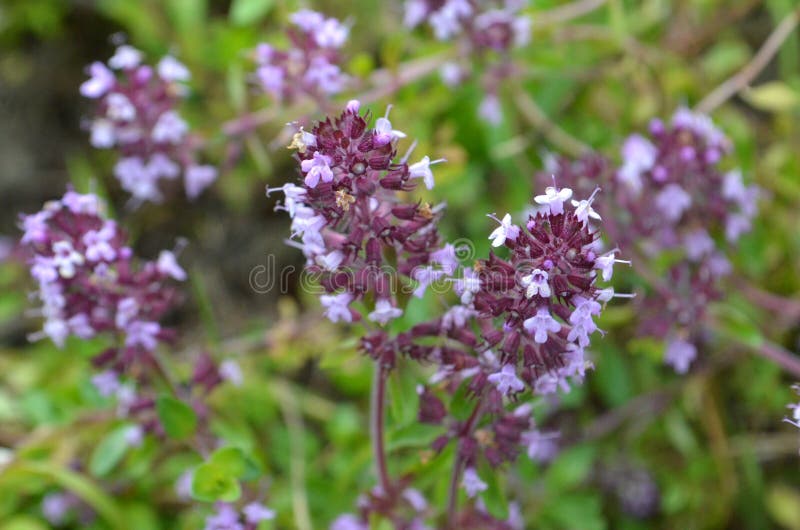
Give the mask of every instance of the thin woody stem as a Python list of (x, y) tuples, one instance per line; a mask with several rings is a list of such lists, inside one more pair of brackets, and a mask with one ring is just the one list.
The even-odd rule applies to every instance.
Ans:
[(800, 21), (800, 9), (796, 9), (785, 17), (769, 36), (752, 60), (741, 70), (721, 84), (703, 99), (696, 107), (697, 111), (707, 114), (714, 110), (734, 95), (748, 86), (769, 63), (778, 51), (784, 42), (797, 26)]
[(602, 6), (608, 1), (606, 0), (579, 0), (551, 9), (551, 10), (539, 12), (535, 14), (536, 25), (539, 27), (560, 24), (568, 21), (588, 14)]
[[(446, 528), (450, 530), (456, 530), (455, 523), (455, 518), (457, 501), (458, 485), (460, 476), (464, 462), (460, 453), (461, 444), (460, 438), (456, 448), (456, 453), (449, 487), (447, 507), (447, 524)], [(461, 436), (467, 436), (471, 435), (477, 423), (482, 415), (483, 403), (483, 395), (478, 397), (474, 408), (470, 416), (461, 431)]]
[(522, 87), (516, 86), (513, 93), (517, 108), (524, 119), (541, 132), (544, 137), (556, 147), (563, 152), (571, 156), (578, 157), (586, 153), (592, 151), (590, 147), (568, 133), (555, 124), (527, 92)]
[(381, 361), (376, 361), (372, 387), (370, 415), (371, 416), (370, 427), (373, 451), (379, 484), (385, 494), (389, 494), (391, 490), (391, 484), (389, 476), (385, 450), (384, 437), (384, 429), (386, 397), (386, 384), (387, 372)]

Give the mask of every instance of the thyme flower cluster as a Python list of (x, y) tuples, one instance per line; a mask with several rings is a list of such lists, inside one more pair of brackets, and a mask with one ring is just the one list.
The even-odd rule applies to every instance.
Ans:
[[(300, 248), (306, 257), (308, 271), (318, 276), (326, 294), (321, 299), (327, 317), (334, 322), (351, 322), (362, 318), (383, 325), (403, 315), (395, 295), (399, 276), (420, 283), (413, 293), (420, 297), (431, 281), (456, 267), (452, 246), (442, 246), (435, 224), (441, 210), (424, 203), (400, 203), (396, 191), (410, 192), (420, 180), (430, 189), (434, 184), (431, 166), (440, 160), (432, 161), (427, 155), (413, 165), (407, 162), (408, 155), (396, 161), (398, 139), (405, 137), (404, 133), (393, 129), (387, 113), (370, 127), (371, 117), (368, 112), (361, 115), (358, 101), (351, 101), (338, 117), (318, 123), (309, 131), (299, 130), (289, 147), (295, 150), (303, 177), (300, 185), (289, 183), (266, 192), (283, 191), (285, 199), (281, 207), (292, 217), (292, 244)], [(357, 302), (364, 302), (367, 306), (361, 313), (352, 307)], [(388, 270), (390, 254), (393, 268)]]
[(511, 49), (525, 47), (529, 43), (531, 30), (531, 18), (521, 13), (528, 1), (524, 0), (407, 0), (405, 4), (404, 25), (410, 29), (427, 22), (438, 40), (448, 41), (457, 39), (461, 57), (457, 61), (447, 62), (441, 68), (441, 78), (448, 86), (455, 86), (471, 75), (477, 60), (485, 61), (488, 65), (480, 80), (486, 94), (478, 110), (480, 118), (493, 125), (499, 124), (503, 118), (498, 94), (502, 81), (513, 76), (514, 70), (510, 62)]
[(294, 26), (286, 31), (291, 44), (287, 50), (280, 50), (266, 43), (259, 44), (255, 50), (254, 57), (257, 64), (255, 75), (259, 86), (277, 101), (291, 101), (303, 95), (316, 99), (326, 98), (340, 92), (346, 85), (348, 78), (340, 69), (339, 49), (346, 43), (350, 29), (336, 19), (308, 9), (304, 9), (291, 14), (290, 21)]
[(94, 101), (94, 116), (91, 121), (91, 145), (101, 149), (116, 149), (120, 156), (113, 171), (123, 189), (130, 193), (135, 203), (162, 201), (165, 182), (182, 180), (186, 195), (193, 200), (217, 178), (216, 167), (200, 163), (198, 155), (199, 139), (191, 136), (189, 126), (177, 110), (179, 102), (187, 93), (186, 83), (191, 77), (189, 70), (171, 55), (164, 56), (155, 67), (143, 63), (143, 53), (129, 45), (121, 45), (107, 63), (95, 62), (88, 67), (90, 78), (80, 86), (80, 94)]
[(663, 276), (655, 281), (652, 291), (638, 301), (642, 316), (642, 332), (665, 341), (665, 361), (681, 373), (686, 372), (697, 355), (698, 347), (703, 339), (702, 322), (709, 303), (722, 297), (721, 280), (731, 271), (723, 242), (734, 244), (748, 231), (757, 212), (758, 187), (745, 185), (740, 170), (723, 171), (720, 166), (731, 149), (730, 141), (707, 116), (682, 108), (677, 110), (668, 123), (656, 119), (651, 122), (648, 136), (633, 134), (626, 139), (621, 150), (622, 164), (616, 167), (599, 155), (588, 155), (577, 161), (551, 160), (549, 169), (558, 179), (584, 191), (599, 185), (607, 191), (606, 209), (600, 211), (606, 219), (610, 237), (624, 250), (645, 256), (640, 265), (662, 255), (676, 256), (662, 273), (648, 271), (650, 277)]

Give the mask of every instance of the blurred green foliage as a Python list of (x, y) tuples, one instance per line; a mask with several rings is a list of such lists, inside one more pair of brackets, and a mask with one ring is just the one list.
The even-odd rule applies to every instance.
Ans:
[[(797, 350), (800, 324), (757, 307), (739, 287), (745, 284), (787, 297), (800, 297), (800, 40), (795, 33), (751, 89), (716, 111), (713, 117), (735, 143), (735, 154), (727, 159), (766, 191), (762, 214), (734, 257), (735, 269), (728, 298), (714, 310), (718, 325), (700, 370), (681, 378), (660, 364), (663, 344), (636, 336), (633, 312), (622, 304), (604, 313), (605, 339), (596, 343), (596, 368), (583, 387), (535, 409), (541, 425), (561, 429), (564, 449), (552, 464), (540, 467), (522, 457), (506, 478), (494, 479), (483, 499), (489, 511), (503, 517), (509, 498), (519, 503), (530, 529), (800, 528), (800, 491), (797, 432), (781, 421), (792, 378), (753, 351), (766, 340)], [(211, 505), (178, 499), (174, 485), (186, 468), (196, 465), (195, 490), (206, 500), (239, 498), (242, 484), (257, 485), (279, 517), (266, 528), (325, 528), (337, 514), (354, 509), (356, 495), (374, 485), (365, 416), (371, 369), (347, 331), (321, 321), (314, 297), (302, 293), (277, 300), (275, 292), (244, 301), (223, 293), (207, 272), (213, 259), (194, 266), (187, 315), (183, 316), (177, 366), (199, 350), (240, 361), (246, 378), (243, 387), (222, 386), (211, 398), (212, 431), (223, 447), (203, 460), (181, 441), (194, 431), (194, 413), (170, 397), (160, 398), (157, 409), (171, 440), (127, 448), (121, 441), (126, 428), (90, 384), (90, 358), (101, 346), (71, 341), (64, 350), (18, 339), (37, 325), (25, 315), (25, 270), (16, 262), (0, 264), (0, 327), (8, 341), (0, 346), (0, 530), (46, 529), (39, 506), (44, 493), (63, 489), (76, 494), (98, 517), (73, 529), (199, 529)], [(523, 211), (532, 196), (532, 177), (545, 151), (558, 151), (546, 127), (533, 126), (519, 110), (519, 92), (532, 97), (558, 129), (615, 158), (623, 138), (655, 116), (668, 116), (679, 103), (693, 104), (746, 64), (774, 26), (796, 6), (794, 0), (610, 0), (584, 17), (562, 24), (536, 25), (537, 16), (564, 3), (541, 0), (529, 9), (534, 21), (533, 42), (515, 56), (526, 72), (503, 89), (504, 123), (493, 129), (476, 118), (482, 91), (475, 82), (448, 89), (433, 76), (403, 88), (389, 100), (371, 105), (378, 114), (391, 100), (395, 125), (420, 141), (418, 151), (449, 159), (437, 169), (437, 187), (420, 195), (449, 203), (443, 231), (447, 237), (473, 239), (479, 255), (488, 251), (486, 212)], [(193, 93), (185, 108), (192, 125), (211, 138), (213, 155), (222, 160), (227, 146), (219, 124), (268, 104), (250, 86), (248, 51), (261, 41), (281, 43), (287, 15), (299, 6), (288, 0), (100, 0), (93, 2), (6, 0), (0, 7), (0, 83), (22, 82), (36, 42), (80, 40), (86, 14), (91, 13), (92, 33), (120, 31), (153, 58), (172, 49), (193, 70)], [(294, 176), (289, 153), (270, 144), (297, 109), (288, 108), (245, 140), (243, 159), (218, 181), (211, 198), (196, 206), (152, 207), (138, 213), (126, 211), (109, 171), (111, 159), (86, 147), (65, 154), (69, 177), (79, 190), (93, 186), (116, 206), (141, 247), (153, 232), (171, 226), (202, 253), (214, 255), (217, 227), (239, 222), (254, 232), (263, 254), (275, 251), (282, 237), (265, 238), (266, 231), (285, 231), (285, 222), (266, 212), (263, 185), (281, 183)], [(446, 52), (448, 47), (419, 32), (412, 35), (402, 28), (400, 2), (315, 2), (314, 8), (353, 22), (348, 71), (361, 76), (417, 58)], [(416, 383), (428, 374), (418, 367), (401, 366), (390, 378), (388, 441), (393, 475), (415, 472), (433, 504), (443, 505), (453, 448), (436, 455), (428, 447), (438, 431), (416, 423)], [(645, 469), (658, 485), (658, 508), (648, 518), (638, 518), (623, 510), (625, 469)], [(415, 322), (434, 311), (434, 299), (411, 303), (403, 322)], [(636, 280), (621, 270), (618, 286), (631, 288)], [(106, 59), (111, 46), (92, 50), (95, 59)]]

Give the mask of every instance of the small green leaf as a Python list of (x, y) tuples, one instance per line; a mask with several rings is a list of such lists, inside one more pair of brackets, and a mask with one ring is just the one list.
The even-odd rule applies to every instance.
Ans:
[(160, 396), (156, 402), (156, 408), (163, 427), (168, 436), (175, 439), (184, 439), (190, 436), (195, 431), (197, 424), (197, 418), (192, 408), (184, 402), (170, 396)]
[(242, 26), (254, 24), (264, 18), (271, 10), (274, 5), (274, 0), (233, 0), (229, 14), (229, 18), (233, 24)]
[(232, 477), (241, 477), (247, 469), (247, 461), (243, 451), (237, 447), (223, 447), (214, 452), (210, 458), (209, 463), (219, 468)]
[(743, 93), (744, 99), (753, 106), (759, 109), (772, 112), (782, 112), (797, 108), (800, 104), (800, 93), (782, 82), (778, 81), (772, 81), (747, 90)]
[(500, 520), (504, 520), (508, 518), (508, 501), (502, 484), (497, 473), (487, 469), (482, 475), (484, 477), (488, 487), (481, 495), (489, 514)]
[(192, 486), (192, 494), (195, 499), (208, 502), (222, 501), (227, 502), (235, 502), (241, 496), (241, 489), (239, 483), (236, 478), (227, 472), (225, 468), (212, 462), (208, 462), (199, 466), (195, 471), (193, 475)]
[(124, 456), (129, 446), (129, 444), (126, 438), (127, 433), (133, 426), (126, 424), (117, 428), (104, 437), (96, 447), (91, 457), (89, 465), (89, 469), (92, 474), (99, 477), (108, 474), (119, 462)]
[(413, 448), (415, 449), (428, 448), (438, 436), (444, 433), (443, 428), (438, 426), (418, 423), (413, 423), (399, 429), (393, 430), (390, 434), (387, 449), (391, 451), (403, 448)]

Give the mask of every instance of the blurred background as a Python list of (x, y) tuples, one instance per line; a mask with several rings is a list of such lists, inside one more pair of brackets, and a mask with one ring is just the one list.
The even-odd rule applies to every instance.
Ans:
[[(140, 255), (150, 258), (186, 239), (181, 259), (190, 275), (181, 309), (171, 317), (180, 337), (174, 355), (177, 363), (205, 351), (217, 359), (236, 358), (245, 373), (244, 386), (215, 390), (213, 431), (223, 439), (250, 449), (264, 468), (267, 503), (280, 514), (267, 528), (325, 528), (337, 514), (354, 509), (357, 493), (372, 486), (366, 412), (371, 366), (357, 352), (353, 335), (323, 320), (316, 298), (297, 289), (297, 273), (289, 275), (287, 292), (259, 292), (251, 287), (251, 271), (274, 257), (277, 269), (303, 266), (301, 253), (284, 244), (290, 222), (263, 190), (297, 178), (292, 154), (275, 141), (288, 121), (322, 113), (276, 106), (253, 88), (251, 51), (259, 42), (284, 43), (287, 14), (307, 6), (352, 24), (343, 70), (358, 77), (447, 51), (453, 46), (402, 28), (403, 6), (399, 0), (300, 3), (286, 0), (3, 0), (0, 4), (0, 344), (0, 446), (56, 469), (87, 460), (109, 427), (91, 414), (103, 404), (90, 387), (92, 344), (72, 342), (64, 349), (26, 339), (41, 323), (26, 314), (31, 283), (24, 265), (13, 254), (19, 213), (39, 211), (43, 202), (62, 196), (67, 184), (105, 197)], [(562, 431), (560, 456), (545, 466), (520, 458), (505, 485), (505, 494), (519, 504), (531, 529), (800, 529), (800, 432), (782, 421), (793, 398), (791, 376), (755, 353), (765, 340), (796, 353), (800, 347), (800, 313), (755, 305), (748, 291), (800, 301), (800, 42), (795, 31), (747, 90), (716, 110), (712, 117), (735, 144), (725, 167), (741, 167), (747, 181), (757, 183), (765, 193), (754, 228), (730, 254), (735, 270), (723, 301), (723, 328), (729, 339), (702, 353), (701, 368), (681, 377), (662, 364), (663, 344), (636, 336), (633, 310), (619, 302), (604, 313), (605, 338), (594, 342), (596, 369), (584, 383), (542, 410), (542, 425)], [(500, 91), (505, 118), (495, 127), (477, 117), (483, 89), (473, 80), (449, 88), (433, 73), (370, 105), (377, 116), (392, 102), (392, 124), (420, 142), (417, 152), (449, 160), (436, 168), (437, 187), (419, 193), (427, 200), (448, 202), (442, 229), (447, 238), (467, 237), (485, 255), (492, 223), (484, 212), (523, 212), (534, 194), (534, 178), (549, 153), (568, 155), (573, 138), (618, 161), (623, 138), (646, 127), (652, 117), (668, 118), (680, 104), (693, 105), (749, 62), (776, 25), (798, 7), (795, 0), (607, 0), (573, 21), (558, 22), (545, 16), (565, 2), (538, 0), (525, 11), (533, 20), (532, 41), (514, 55), (527, 69)], [(179, 196), (132, 210), (112, 173), (114, 154), (90, 148), (86, 120), (92, 109), (78, 91), (90, 62), (110, 58), (120, 37), (144, 51), (151, 62), (171, 51), (192, 70), (191, 93), (180, 109), (192, 128), (207, 137), (209, 158), (225, 166), (217, 182), (194, 203)], [(53, 491), (90, 492), (129, 529), (200, 528), (209, 507), (180, 499), (173, 485), (195, 456), (149, 442), (127, 455), (110, 476), (97, 476), (82, 470), (79, 484), (46, 475), (0, 473), (0, 530), (33, 530), (52, 527), (42, 516), (42, 498)], [(409, 429), (417, 412), (414, 400), (391, 404), (389, 440), (398, 469), (415, 469), (430, 478), (432, 503), (445, 494), (434, 482), (438, 464), (428, 449), (430, 433)], [(275, 108), (275, 118), (244, 137), (226, 138), (221, 124), (264, 107)], [(67, 519), (62, 528), (112, 528), (107, 516)], [(543, 122), (522, 111), (521, 94), (534, 100), (546, 117)], [(434, 309), (423, 301), (407, 311), (408, 323), (422, 319)], [(419, 372), (393, 378), (396, 393), (413, 387)], [(637, 287), (634, 279), (618, 268), (618, 291)]]

